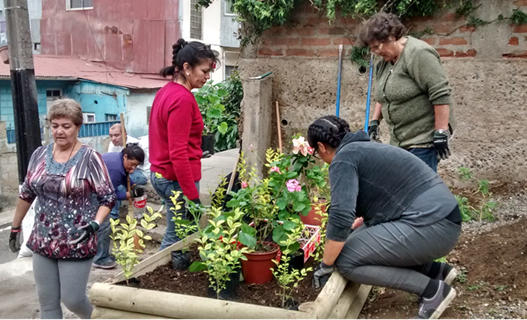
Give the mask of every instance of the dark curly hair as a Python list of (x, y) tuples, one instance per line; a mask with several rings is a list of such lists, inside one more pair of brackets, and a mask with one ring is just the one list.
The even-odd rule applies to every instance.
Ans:
[[(197, 66), (205, 60), (209, 59), (218, 64), (219, 60), (218, 58), (219, 54), (216, 50), (212, 50), (210, 45), (206, 45), (197, 41), (187, 42), (181, 37), (172, 47), (172, 51), (173, 55), (172, 60), (172, 65), (164, 68), (160, 71), (160, 75), (163, 77), (171, 76), (172, 80), (176, 79), (182, 70), (185, 63), (187, 63), (192, 67)], [(181, 76), (185, 77), (182, 73)]]
[(379, 12), (371, 17), (362, 27), (359, 34), (359, 41), (361, 46), (368, 47), (373, 42), (377, 41), (381, 43), (388, 41), (390, 36), (391, 36), (398, 40), (405, 34), (405, 28), (399, 19), (395, 14), (383, 12)]
[(337, 148), (340, 144), (345, 135), (350, 132), (348, 123), (344, 120), (338, 117), (332, 115), (328, 115), (320, 118), (315, 121), (309, 126), (308, 131), (308, 142), (310, 146), (316, 150), (318, 146), (318, 141), (333, 148)]
[(144, 150), (137, 144), (139, 143), (127, 143), (126, 147), (121, 151), (122, 155), (127, 155), (128, 160), (137, 160), (141, 165), (143, 164), (145, 159), (145, 155)]

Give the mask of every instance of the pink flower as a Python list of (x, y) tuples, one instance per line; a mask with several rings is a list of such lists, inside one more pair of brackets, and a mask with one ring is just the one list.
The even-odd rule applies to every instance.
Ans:
[(306, 142), (304, 137), (301, 136), (297, 139), (293, 139), (293, 152), (294, 154), (298, 154), (299, 150), (301, 152), (303, 156), (307, 156), (310, 147), (308, 143)]
[(276, 166), (275, 166), (271, 168), (270, 171), (271, 172), (276, 172), (280, 174), (281, 174), (281, 173), (280, 169)]
[(309, 146), (308, 148), (308, 152), (311, 156), (312, 154), (313, 156), (314, 150), (315, 149)]
[(287, 188), (289, 192), (301, 191), (301, 187), (299, 181), (295, 179), (290, 179), (286, 184)]
[(247, 188), (248, 187), (248, 183), (243, 181), (242, 180), (241, 185), (242, 189)]

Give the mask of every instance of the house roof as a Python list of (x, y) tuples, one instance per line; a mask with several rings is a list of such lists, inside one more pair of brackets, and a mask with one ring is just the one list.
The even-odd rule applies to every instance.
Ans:
[[(134, 89), (151, 89), (160, 88), (167, 83), (167, 80), (156, 75), (148, 74), (137, 74), (129, 73), (99, 62), (94, 62), (82, 59), (78, 57), (66, 56), (42, 55), (34, 55), (34, 60), (35, 76), (37, 80), (73, 80), (82, 79)], [(10, 68), (9, 64), (0, 63), (0, 79), (10, 78)]]

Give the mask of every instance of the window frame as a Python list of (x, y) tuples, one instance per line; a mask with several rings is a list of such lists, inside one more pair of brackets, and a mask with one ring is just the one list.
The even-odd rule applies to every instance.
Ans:
[(224, 16), (235, 17), (239, 15), (234, 12), (228, 12), (228, 3), (231, 2), (231, 7), (232, 5), (232, 0), (223, 0), (224, 6), (223, 14)]
[(91, 7), (85, 7), (83, 1), (83, 7), (81, 8), (72, 8), (71, 5), (71, 1), (73, 0), (65, 0), (66, 4), (66, 11), (73, 11), (90, 10), (94, 10), (93, 3)]
[[(96, 123), (96, 114), (92, 112), (83, 112), (83, 124), (94, 123)], [(89, 121), (88, 122), (88, 117), (91, 117), (89, 116), (93, 116), (93, 122)]]

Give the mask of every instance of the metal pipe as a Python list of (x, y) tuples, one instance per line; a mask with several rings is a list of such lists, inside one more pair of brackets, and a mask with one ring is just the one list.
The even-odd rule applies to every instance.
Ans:
[(370, 110), (371, 90), (372, 87), (373, 69), (374, 56), (372, 52), (370, 60), (369, 75), (368, 87), (367, 96), (366, 115), (365, 118), (364, 131), (366, 132), (368, 131), (369, 119)]
[(340, 109), (340, 98), (341, 84), (342, 64), (342, 58), (343, 46), (341, 43), (339, 46), (339, 57), (338, 76), (337, 92), (336, 103), (336, 116), (339, 117)]

